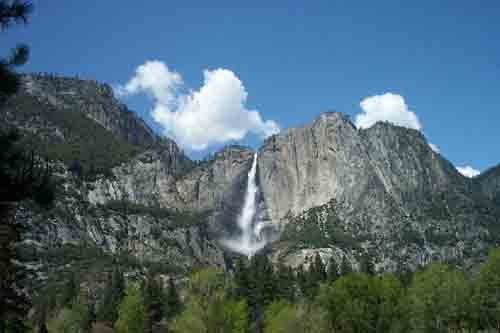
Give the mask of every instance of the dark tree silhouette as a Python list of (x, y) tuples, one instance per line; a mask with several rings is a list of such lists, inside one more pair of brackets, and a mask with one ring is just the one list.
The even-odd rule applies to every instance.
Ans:
[[(22, 227), (15, 219), (15, 214), (18, 202), (28, 199), (46, 205), (51, 203), (54, 198), (50, 177), (50, 170), (47, 163), (43, 161), (32, 152), (27, 151), (20, 143), (21, 135), (16, 131), (3, 127), (0, 131), (0, 264), (1, 268), (0, 273), (0, 333), (11, 332), (22, 332), (26, 330), (24, 322), (30, 303), (24, 291), (23, 284), (28, 276), (28, 270), (18, 261), (17, 245), (21, 239)], [(0, 105), (4, 104), (6, 100), (18, 90), (21, 81), (14, 69), (27, 61), (29, 53), (28, 46), (18, 44), (7, 58), (0, 59)], [(15, 23), (26, 23), (33, 6), (29, 1), (0, 1), (0, 29), (5, 30)]]
[[(17, 73), (14, 71), (15, 67), (22, 65), (27, 61), (29, 53), (29, 48), (25, 45), (21, 44), (12, 50), (11, 55), (3, 59), (0, 59), (0, 102), (4, 101), (9, 96), (15, 93), (19, 86), (19, 79)], [(10, 27), (14, 23), (22, 23), (26, 24), (28, 21), (28, 17), (33, 8), (32, 4), (27, 1), (12, 1), (2, 0), (0, 3), (0, 28), (4, 30)]]

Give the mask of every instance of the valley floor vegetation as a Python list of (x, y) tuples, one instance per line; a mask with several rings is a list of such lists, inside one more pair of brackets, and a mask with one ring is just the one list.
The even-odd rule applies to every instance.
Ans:
[(317, 255), (307, 269), (300, 267), (295, 270), (282, 264), (273, 265), (265, 255), (257, 255), (251, 259), (235, 258), (232, 271), (226, 272), (216, 268), (204, 268), (193, 273), (181, 289), (171, 278), (162, 282), (159, 276), (150, 272), (134, 279), (125, 279), (120, 269), (114, 269), (104, 289), (106, 293), (97, 299), (73, 274), (59, 291), (45, 289), (37, 298), (29, 324), (39, 332), (63, 333), (68, 332), (106, 332), (129, 333), (156, 332), (218, 332), (263, 332), (267, 333), (292, 332), (498, 332), (500, 328), (500, 249), (494, 249), (476, 274), (470, 274), (444, 263), (432, 263), (418, 272), (402, 272), (375, 274), (369, 262), (362, 264), (359, 271), (353, 271), (347, 260), (338, 265), (332, 260), (325, 265)]

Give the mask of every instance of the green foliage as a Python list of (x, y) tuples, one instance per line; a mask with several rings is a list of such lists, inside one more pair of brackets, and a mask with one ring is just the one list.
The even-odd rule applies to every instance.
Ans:
[(182, 305), (177, 289), (171, 277), (168, 282), (167, 290), (165, 295), (164, 306), (163, 313), (164, 311), (164, 317), (168, 320), (170, 320), (179, 314), (182, 309)]
[(328, 281), (333, 282), (338, 279), (339, 275), (339, 269), (337, 264), (333, 257), (334, 256), (330, 257), (327, 269), (327, 279)]
[(340, 247), (358, 249), (360, 240), (354, 237), (340, 227), (340, 221), (335, 206), (335, 202), (331, 202), (321, 206), (311, 208), (301, 215), (292, 219), (284, 228), (281, 238), (283, 240), (289, 241), (295, 246), (292, 248), (319, 248), (328, 247), (335, 245)]
[(304, 332), (313, 333), (323, 333), (330, 332), (326, 318), (326, 313), (316, 306), (300, 304), (293, 304), (283, 301), (277, 301), (269, 305), (266, 310), (265, 314), (264, 333), (300, 333)]
[(125, 283), (122, 271), (115, 267), (112, 273), (111, 279), (109, 279), (106, 287), (102, 305), (101, 305), (97, 314), (97, 318), (101, 321), (105, 321), (110, 323), (114, 323), (118, 317), (118, 306), (121, 302), (124, 296), (125, 292)]
[(20, 240), (24, 227), (14, 219), (17, 203), (22, 200), (32, 199), (37, 203), (44, 206), (50, 206), (54, 197), (51, 185), (51, 173), (49, 168), (32, 152), (27, 151), (19, 142), (20, 137), (17, 132), (11, 132), (5, 133), (0, 130), (0, 244), (0, 294), (0, 332), (4, 332), (7, 328), (16, 330), (24, 328), (24, 318), (29, 308), (29, 300), (23, 292), (27, 279), (28, 269), (19, 263), (23, 255), (23, 248), (17, 245)]
[(130, 284), (126, 290), (126, 294), (118, 308), (118, 319), (115, 325), (116, 333), (142, 333), (145, 331), (146, 323), (146, 309), (144, 296), (140, 287), (136, 284)]
[(329, 324), (337, 332), (372, 332), (374, 323), (376, 318), (376, 295), (374, 286), (369, 276), (363, 273), (354, 273), (340, 278), (332, 284), (322, 285), (318, 297), (318, 301), (328, 314)]
[(481, 320), (482, 326), (490, 328), (496, 327), (500, 327), (500, 249), (493, 249), (490, 253), (488, 259), (481, 268), (477, 286), (477, 304), (479, 309), (479, 313), (482, 315)]
[(76, 275), (75, 277), (74, 272), (70, 272), (70, 276), (68, 277), (64, 286), (61, 292), (61, 294), (59, 304), (63, 307), (68, 305), (71, 304), (78, 295), (80, 290), (79, 285), (76, 280)]
[(99, 174), (110, 175), (111, 168), (124, 162), (143, 151), (144, 148), (132, 145), (123, 139), (119, 138), (83, 113), (77, 110), (60, 109), (39, 100), (32, 96), (23, 94), (9, 99), (3, 109), (14, 112), (18, 123), (29, 123), (35, 119), (42, 119), (50, 128), (55, 127), (61, 131), (59, 135), (54, 135), (53, 129), (42, 130), (26, 138), (25, 144), (35, 148), (42, 155), (52, 160), (58, 160), (63, 162), (68, 166), (73, 166), (76, 160), (80, 164), (85, 178), (92, 179)]
[(348, 257), (344, 255), (344, 256), (342, 259), (340, 270), (340, 274), (343, 276), (347, 275), (353, 272), (352, 266), (350, 262), (347, 258)]
[[(20, 44), (11, 51), (11, 55), (6, 58), (0, 59), (0, 104), (8, 97), (18, 91), (20, 83), (17, 73), (15, 72), (15, 68), (24, 64), (28, 60), (29, 50), (27, 46)], [(28, 23), (28, 17), (32, 10), (32, 5), (27, 1), (0, 1), (0, 26), (2, 30), (9, 28), (14, 23)]]
[(295, 285), (295, 276), (292, 268), (287, 266), (280, 262), (276, 268), (276, 281), (277, 293), (276, 298), (280, 300), (284, 300), (290, 302), (294, 302), (296, 298)]
[[(432, 332), (489, 331), (497, 329), (500, 288), (500, 249), (491, 252), (487, 262), (482, 266), (479, 276), (473, 279), (468, 278), (460, 271), (439, 263), (430, 264), (425, 270), (415, 273), (409, 286), (403, 285), (396, 274), (386, 273), (378, 275), (359, 272), (330, 276), (319, 256), (315, 257), (307, 272), (300, 268), (295, 273), (280, 262), (275, 270), (265, 255), (258, 255), (250, 260), (237, 258), (233, 278), (217, 268), (203, 269), (192, 275), (185, 290), (185, 297), (182, 305), (172, 279), (165, 293), (150, 272), (141, 287), (136, 284), (131, 284), (119, 305), (119, 317), (115, 325), (117, 332), (150, 332), (154, 324), (166, 319), (169, 332), (333, 332), (341, 333), (364, 332)], [(77, 296), (48, 322), (50, 332), (82, 332), (92, 321), (92, 307), (81, 305), (86, 303), (81, 296)], [(310, 288), (319, 288), (318, 293), (296, 292), (298, 287), (303, 290)], [(123, 286), (122, 276), (116, 284)], [(332, 268), (333, 260), (327, 265)], [(110, 285), (107, 290), (116, 289)]]
[(402, 319), (403, 317), (400, 306), (400, 301), (403, 294), (403, 289), (400, 282), (394, 274), (390, 273), (385, 273), (379, 276), (372, 277), (374, 287), (376, 310), (376, 318), (374, 322), (376, 332), (387, 332), (396, 331), (404, 327)]
[(37, 203), (44, 206), (50, 206), (54, 198), (54, 190), (53, 181), (51, 177), (51, 171), (47, 163), (36, 155), (33, 150), (28, 149), (21, 141), (22, 136), (18, 131), (14, 130), (6, 132), (0, 130), (0, 181), (2, 185), (0, 188), (0, 200), (3, 201), (17, 202), (25, 199), (32, 199)]
[(187, 292), (187, 299), (183, 311), (175, 320), (171, 328), (173, 332), (191, 333), (192, 332), (219, 332), (223, 333), (240, 332), (242, 333), (247, 331), (248, 323), (248, 311), (246, 301), (232, 298), (229, 292), (230, 286), (222, 271), (213, 268), (209, 268), (198, 272), (193, 275), (190, 280)]
[(164, 309), (163, 304), (165, 297), (163, 289), (159, 282), (155, 278), (154, 274), (150, 271), (147, 272), (142, 289), (144, 296), (144, 301), (146, 316), (145, 324), (146, 332), (153, 332), (153, 327), (156, 323), (160, 322), (163, 316), (163, 311)]
[(327, 278), (327, 274), (325, 266), (322, 261), (318, 252), (316, 254), (312, 263), (311, 263), (307, 272), (302, 272), (300, 287), (303, 295), (311, 299), (316, 297), (320, 283), (325, 282)]
[(89, 333), (90, 331), (93, 318), (92, 317), (91, 307), (86, 296), (81, 295), (73, 301), (69, 306), (65, 307), (54, 317), (50, 319), (47, 326), (50, 333)]
[(446, 331), (450, 328), (454, 328), (465, 327), (468, 322), (468, 316), (472, 310), (469, 306), (472, 295), (470, 286), (462, 272), (451, 270), (447, 265), (439, 263), (433, 263), (422, 272), (416, 273), (413, 281), (408, 291), (407, 300), (407, 304), (409, 319), (409, 323), (413, 330), (425, 332), (437, 332)]

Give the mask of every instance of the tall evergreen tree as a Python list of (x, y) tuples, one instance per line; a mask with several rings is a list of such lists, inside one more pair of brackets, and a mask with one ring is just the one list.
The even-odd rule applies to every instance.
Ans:
[(316, 253), (314, 260), (310, 268), (310, 273), (313, 277), (313, 278), (317, 283), (322, 282), (326, 280), (327, 274), (325, 266), (323, 262), (319, 253)]
[(348, 260), (346, 255), (344, 255), (343, 259), (342, 259), (340, 272), (341, 276), (345, 276), (353, 272), (351, 263)]
[(72, 303), (74, 299), (78, 296), (79, 292), (79, 284), (76, 280), (76, 276), (75, 276), (74, 272), (70, 272), (69, 277), (68, 277), (64, 286), (61, 292), (60, 301), (60, 306), (63, 307), (68, 305)]
[(361, 256), (360, 261), (360, 271), (367, 274), (372, 276), (375, 275), (375, 268), (373, 263), (370, 258), (368, 254), (364, 254), (366, 255)]
[(296, 278), (297, 284), (302, 296), (305, 296), (306, 294), (307, 289), (308, 285), (308, 277), (303, 265), (301, 265), (297, 268), (296, 273)]
[(146, 312), (143, 293), (142, 292), (142, 288), (136, 285), (132, 284), (127, 287), (126, 294), (122, 301), (120, 303), (118, 309), (118, 318), (115, 324), (116, 332), (119, 333), (143, 333), (145, 330), (146, 316)]
[[(30, 154), (20, 148), (19, 143), (20, 135), (15, 132), (9, 132), (3, 127), (0, 131), (0, 265), (0, 327), (0, 333), (4, 333), (8, 330), (18, 332), (24, 331), (24, 319), (29, 308), (29, 301), (21, 291), (27, 275), (26, 269), (18, 264), (17, 244), (21, 239), (22, 230), (20, 225), (16, 223), (14, 216), (17, 202), (30, 198), (41, 203), (50, 203), (53, 199), (53, 192), (49, 185), (50, 175), (49, 171), (34, 154)], [(6, 99), (17, 91), (20, 83), (15, 68), (23, 64), (27, 61), (29, 50), (25, 45), (18, 45), (7, 58), (0, 59), (0, 106), (4, 103)], [(4, 30), (10, 27), (13, 23), (27, 23), (27, 19), (32, 9), (32, 4), (27, 1), (16, 0), (12, 1), (2, 0), (0, 4), (0, 28)]]
[(106, 288), (104, 297), (103, 302), (98, 311), (97, 318), (101, 321), (106, 321), (112, 324), (116, 321), (118, 314), (117, 310), (120, 303), (124, 295), (125, 291), (125, 283), (124, 279), (123, 274), (119, 268), (115, 267), (111, 275), (111, 279), (108, 279), (108, 283)]
[(336, 262), (333, 257), (330, 257), (329, 262), (327, 269), (327, 280), (331, 282), (333, 282), (339, 278), (339, 273), (338, 266)]
[(150, 271), (146, 274), (146, 278), (144, 282), (143, 288), (145, 311), (146, 314), (145, 323), (146, 332), (153, 332), (153, 326), (157, 323), (161, 321), (163, 314), (163, 298), (164, 300), (163, 290), (161, 286), (155, 278), (153, 273)]
[(287, 266), (282, 262), (280, 261), (277, 266), (276, 272), (277, 294), (277, 298), (283, 300), (291, 302), (295, 301), (295, 277), (292, 268)]
[(239, 297), (245, 298), (247, 299), (250, 293), (251, 284), (249, 270), (247, 266), (248, 263), (247, 260), (242, 257), (238, 257), (235, 261), (234, 270), (235, 292), (236, 296)]
[(316, 253), (314, 258), (309, 267), (309, 269), (306, 275), (306, 282), (304, 288), (304, 295), (311, 299), (313, 299), (317, 294), (318, 289), (320, 284), (326, 280), (327, 275), (326, 270), (319, 253)]
[(166, 291), (164, 307), (164, 317), (169, 321), (180, 313), (182, 309), (182, 304), (172, 277), (168, 281), (167, 291)]
[[(12, 52), (10, 56), (0, 60), (0, 103), (4, 101), (9, 96), (15, 93), (18, 89), (20, 82), (17, 74), (15, 71), (15, 67), (22, 65), (27, 61), (29, 50), (25, 45), (18, 45)], [(28, 23), (28, 17), (33, 7), (29, 1), (21, 1), (17, 0), (13, 1), (2, 0), (0, 3), (0, 28), (4, 30), (10, 27), (14, 23)]]

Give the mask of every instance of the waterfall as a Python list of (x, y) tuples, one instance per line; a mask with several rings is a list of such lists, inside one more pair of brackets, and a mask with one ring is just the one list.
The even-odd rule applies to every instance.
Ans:
[(257, 152), (254, 155), (252, 166), (248, 174), (247, 188), (246, 191), (242, 210), (237, 220), (237, 224), (240, 232), (237, 236), (227, 239), (222, 240), (222, 244), (234, 251), (245, 255), (249, 257), (253, 256), (257, 251), (263, 248), (266, 244), (266, 239), (261, 234), (264, 224), (261, 220), (254, 221), (256, 216), (258, 187), (256, 183), (257, 159)]

